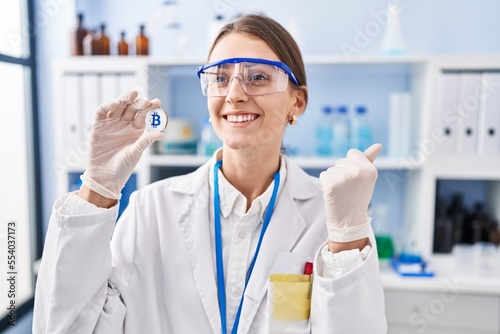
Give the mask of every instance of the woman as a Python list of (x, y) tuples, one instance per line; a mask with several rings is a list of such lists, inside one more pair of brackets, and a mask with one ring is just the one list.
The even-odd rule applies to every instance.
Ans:
[[(137, 92), (131, 92), (99, 108), (91, 133), (88, 162), (80, 192), (65, 195), (56, 202), (49, 227), (36, 291), (34, 333), (267, 333), (386, 333), (384, 303), (374, 239), (367, 210), (377, 175), (373, 162), (382, 145), (373, 145), (364, 153), (354, 150), (321, 175), (320, 180), (310, 177), (279, 152), (287, 123), (293, 125), (307, 106), (307, 93), (305, 72), (299, 49), (291, 36), (275, 21), (262, 15), (247, 15), (223, 27), (209, 54), (209, 63), (198, 70), (203, 92), (207, 97), (211, 123), (224, 145), (210, 161), (193, 173), (156, 182), (134, 193), (127, 208), (115, 227), (120, 192), (145, 148), (164, 135), (160, 133), (143, 132), (146, 111), (160, 106), (160, 101), (137, 97)], [(302, 275), (307, 262), (314, 258), (314, 276)]]

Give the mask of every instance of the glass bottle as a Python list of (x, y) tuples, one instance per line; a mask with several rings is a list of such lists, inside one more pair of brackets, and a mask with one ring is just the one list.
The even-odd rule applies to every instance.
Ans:
[(145, 31), (145, 27), (144, 25), (140, 25), (140, 30), (139, 34), (136, 38), (136, 55), (148, 55), (149, 53), (149, 41), (144, 32)]
[(319, 156), (332, 156), (332, 141), (333, 111), (332, 107), (328, 105), (323, 107), (321, 116), (317, 125), (316, 126), (316, 154)]
[(87, 34), (86, 30), (83, 26), (83, 17), (84, 17), (83, 13), (79, 13), (77, 16), (77, 24), (76, 28), (72, 30), (71, 35), (71, 54), (74, 56), (79, 56), (84, 55), (83, 44), (83, 40)]
[(93, 30), (89, 30), (83, 40), (83, 54), (88, 56), (92, 55), (96, 55), (96, 51), (95, 42), (94, 38), (97, 32), (96, 28)]
[(95, 42), (96, 54), (99, 55), (110, 55), (110, 40), (107, 36), (105, 32), (105, 24), (101, 24), (100, 29), (100, 30), (95, 37)]
[(367, 117), (367, 108), (364, 106), (358, 106), (355, 110), (355, 114), (351, 121), (350, 142), (350, 148), (354, 148), (359, 150), (363, 152), (365, 150), (372, 144), (372, 128), (370, 123)]
[(125, 39), (125, 33), (123, 30), (120, 35), (121, 35), (121, 37), (118, 43), (117, 47), (118, 51), (118, 55), (123, 55), (121, 56), (128, 55), (128, 51), (129, 47), (128, 44)]
[(447, 207), (443, 199), (438, 199), (436, 202), (435, 212), (434, 233), (433, 251), (436, 253), (451, 253), (453, 245), (455, 241), (454, 238), (453, 222), (447, 212)]
[(449, 218), (452, 222), (454, 231), (454, 243), (462, 243), (469, 238), (464, 235), (464, 228), (465, 220), (468, 214), (466, 209), (463, 203), (463, 194), (459, 193), (455, 193), (452, 198), (452, 200), (447, 213)]
[(347, 153), (349, 149), (350, 127), (348, 116), (348, 108), (344, 105), (340, 105), (336, 110), (337, 112), (334, 118), (332, 128), (332, 152), (335, 157), (344, 157)]
[(388, 4), (387, 11), (388, 12), (387, 23), (382, 40), (382, 53), (386, 55), (400, 55), (405, 54), (405, 45), (403, 36), (402, 31), (400, 19), (401, 9), (399, 4)]

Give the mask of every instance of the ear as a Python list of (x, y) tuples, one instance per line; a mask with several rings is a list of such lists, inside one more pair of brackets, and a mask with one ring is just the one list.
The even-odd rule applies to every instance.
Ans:
[(306, 105), (307, 104), (306, 99), (307, 93), (308, 91), (306, 86), (301, 86), (293, 89), (292, 97), (293, 99), (292, 109), (294, 115), (299, 116), (305, 111)]

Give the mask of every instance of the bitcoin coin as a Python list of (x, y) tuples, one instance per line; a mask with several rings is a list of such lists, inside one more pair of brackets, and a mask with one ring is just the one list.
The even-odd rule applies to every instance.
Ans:
[(160, 132), (164, 130), (167, 125), (168, 121), (168, 117), (166, 113), (163, 109), (159, 108), (149, 110), (146, 115), (145, 123), (147, 131)]

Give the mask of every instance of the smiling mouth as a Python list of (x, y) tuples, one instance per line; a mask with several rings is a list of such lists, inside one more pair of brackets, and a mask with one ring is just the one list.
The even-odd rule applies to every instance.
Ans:
[(252, 114), (251, 114), (248, 114), (244, 115), (227, 115), (223, 117), (228, 121), (232, 123), (241, 123), (250, 122), (258, 118), (260, 116)]

